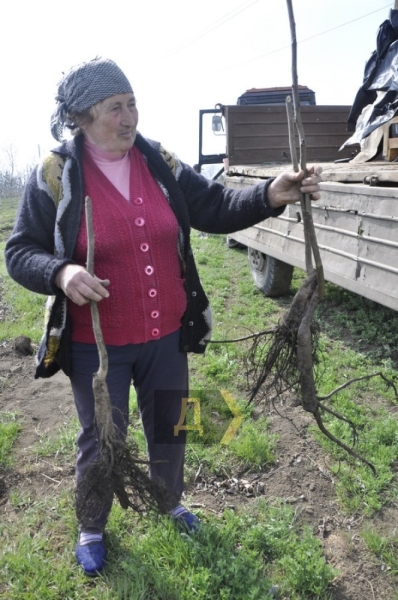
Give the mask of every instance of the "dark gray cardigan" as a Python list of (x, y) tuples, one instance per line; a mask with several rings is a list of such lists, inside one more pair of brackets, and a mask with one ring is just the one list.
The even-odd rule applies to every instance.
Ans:
[[(61, 368), (69, 374), (68, 318), (66, 312), (66, 301), (63, 293), (55, 284), (56, 273), (66, 264), (73, 263), (73, 254), (80, 225), (84, 196), (82, 161), (83, 137), (79, 136), (55, 149), (50, 160), (59, 162), (59, 175), (57, 185), (62, 188), (63, 196), (58, 203), (54, 196), (54, 185), (50, 186), (43, 175), (43, 166), (36, 167), (25, 188), (13, 232), (6, 245), (5, 254), (7, 268), (10, 276), (23, 286), (35, 292), (52, 296), (47, 326), (38, 351), (36, 377), (49, 377)], [(180, 226), (179, 252), (186, 281), (187, 308), (182, 320), (180, 348), (186, 352), (204, 353), (210, 335), (211, 323), (209, 304), (199, 279), (190, 243), (190, 227), (209, 233), (229, 233), (246, 228), (271, 216), (279, 216), (285, 208), (271, 209), (267, 204), (267, 188), (271, 180), (242, 190), (231, 190), (202, 176), (164, 150), (159, 143), (148, 140), (137, 134), (135, 145), (143, 155), (151, 172), (165, 193)], [(62, 343), (56, 346), (52, 357), (51, 348), (52, 340), (62, 338)]]

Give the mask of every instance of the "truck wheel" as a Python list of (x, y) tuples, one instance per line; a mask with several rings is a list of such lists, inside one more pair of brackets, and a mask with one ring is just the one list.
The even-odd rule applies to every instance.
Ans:
[(252, 276), (256, 287), (263, 292), (265, 296), (270, 296), (270, 297), (286, 295), (289, 291), (294, 267), (288, 264), (274, 258), (266, 255), (259, 251), (252, 248), (248, 247), (248, 255)]

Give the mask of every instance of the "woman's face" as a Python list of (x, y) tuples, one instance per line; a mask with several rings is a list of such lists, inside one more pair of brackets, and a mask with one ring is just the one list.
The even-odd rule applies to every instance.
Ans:
[(112, 96), (97, 104), (92, 107), (92, 112), (94, 120), (90, 123), (80, 126), (88, 140), (102, 150), (122, 156), (133, 146), (135, 140), (138, 121), (138, 113), (135, 98), (133, 93), (125, 93)]

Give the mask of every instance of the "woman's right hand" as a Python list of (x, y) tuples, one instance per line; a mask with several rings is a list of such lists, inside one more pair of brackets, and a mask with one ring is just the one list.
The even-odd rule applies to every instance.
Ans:
[(98, 302), (105, 298), (109, 298), (109, 293), (105, 288), (110, 284), (109, 280), (101, 280), (90, 275), (85, 268), (79, 265), (69, 264), (61, 268), (58, 272), (55, 279), (56, 284), (65, 294), (68, 298), (78, 305), (82, 306), (88, 303), (92, 300)]

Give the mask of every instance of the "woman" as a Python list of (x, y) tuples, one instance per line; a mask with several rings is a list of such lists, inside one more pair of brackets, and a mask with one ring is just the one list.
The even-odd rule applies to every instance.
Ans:
[[(300, 190), (319, 199), (320, 168), (311, 171), (308, 177), (291, 172), (242, 191), (233, 191), (206, 179), (165, 150), (160, 144), (146, 139), (137, 132), (138, 114), (133, 91), (129, 82), (117, 65), (108, 59), (97, 58), (72, 68), (59, 84), (56, 110), (52, 119), (52, 133), (61, 144), (34, 171), (25, 189), (13, 233), (6, 246), (6, 261), (9, 274), (22, 285), (35, 292), (49, 295), (47, 327), (38, 351), (36, 377), (49, 377), (61, 367), (70, 378), (81, 427), (78, 438), (77, 484), (98, 452), (91, 376), (98, 369), (98, 355), (92, 330), (89, 301), (98, 302), (102, 330), (109, 357), (107, 382), (114, 411), (115, 425), (124, 437), (127, 429), (129, 388), (132, 380), (135, 387), (151, 463), (150, 476), (162, 481), (180, 499), (183, 489), (184, 443), (167, 443), (168, 433), (157, 438), (154, 431), (168, 430), (179, 422), (182, 398), (188, 395), (187, 352), (205, 352), (211, 329), (209, 304), (198, 277), (189, 240), (190, 227), (210, 233), (230, 233), (282, 213), (286, 204), (297, 202)], [(80, 529), (75, 556), (87, 575), (95, 575), (103, 569), (105, 558), (103, 533), (111, 506), (105, 505), (93, 528)], [(84, 201), (86, 195), (92, 199), (95, 240), (95, 277), (85, 270), (87, 246)], [(199, 519), (179, 504), (170, 508), (170, 517), (189, 531), (197, 529)], [(71, 141), (61, 142), (65, 126), (75, 135)]]

